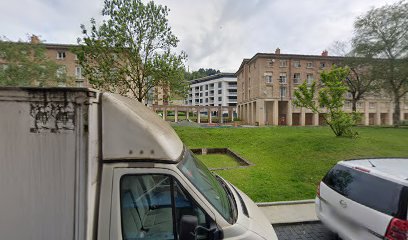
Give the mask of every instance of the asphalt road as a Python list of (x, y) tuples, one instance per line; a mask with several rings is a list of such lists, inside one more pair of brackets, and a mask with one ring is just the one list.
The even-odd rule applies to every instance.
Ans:
[(318, 222), (311, 222), (309, 223), (283, 224), (279, 224), (273, 225), (274, 228), (279, 240), (335, 240), (335, 235), (328, 230), (322, 223)]

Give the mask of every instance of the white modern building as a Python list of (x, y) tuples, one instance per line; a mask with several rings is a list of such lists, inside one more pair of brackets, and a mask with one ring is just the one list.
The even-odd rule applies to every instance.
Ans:
[(234, 73), (220, 73), (214, 75), (208, 76), (201, 78), (192, 80), (190, 83), (190, 88), (188, 93), (188, 97), (186, 101), (186, 105), (193, 106), (237, 106), (237, 79)]

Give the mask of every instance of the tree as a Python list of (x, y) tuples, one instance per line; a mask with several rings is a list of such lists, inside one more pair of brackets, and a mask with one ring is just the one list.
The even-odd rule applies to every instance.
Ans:
[(192, 80), (208, 76), (213, 75), (220, 73), (220, 70), (218, 70), (210, 68), (207, 69), (201, 68), (197, 71), (194, 71), (190, 73), (188, 72), (186, 72), (186, 79), (188, 80)]
[(378, 61), (374, 61), (370, 59), (350, 56), (346, 56), (341, 65), (347, 66), (350, 70), (348, 75), (345, 79), (345, 83), (348, 87), (348, 91), (351, 95), (352, 109), (353, 113), (357, 111), (357, 102), (365, 98), (369, 94), (374, 94), (380, 91), (381, 88), (379, 84), (378, 73), (379, 68), (375, 67), (380, 63)]
[(363, 99), (370, 94), (374, 94), (378, 93), (381, 89), (380, 81), (378, 77), (379, 75), (379, 70), (378, 66), (381, 62), (377, 60), (373, 59), (369, 57), (362, 57), (357, 54), (354, 49), (350, 49), (350, 42), (335, 41), (330, 49), (334, 52), (339, 56), (343, 57), (342, 61), (338, 63), (340, 67), (341, 66), (350, 68), (349, 75), (346, 77), (345, 82), (349, 90), (347, 91), (351, 94), (352, 110), (353, 112), (357, 112), (357, 102)]
[(400, 115), (400, 101), (408, 91), (408, 76), (407, 72), (408, 64), (408, 0), (403, 0), (394, 4), (385, 6), (371, 10), (357, 19), (354, 24), (355, 32), (352, 42), (356, 53), (369, 58), (380, 58), (382, 63), (377, 65), (379, 72), (378, 78), (382, 79), (384, 89), (389, 92), (394, 104), (393, 124), (398, 126)]
[[(318, 90), (316, 87), (316, 82), (314, 82), (309, 86), (306, 81), (298, 87), (294, 94), (295, 96), (294, 104), (299, 107), (304, 107), (309, 109), (315, 113), (322, 114), (325, 121), (330, 127), (333, 132), (336, 136), (342, 136), (353, 137), (357, 135), (357, 134), (352, 128), (356, 120), (353, 114), (346, 113), (342, 110), (345, 98), (344, 96), (348, 89), (345, 84), (345, 80), (349, 73), (349, 69), (347, 68), (338, 67), (334, 66), (331, 70), (320, 73), (322, 85)], [(326, 112), (322, 111), (322, 107), (326, 108)]]
[(91, 30), (89, 31), (82, 25), (83, 38), (77, 40), (81, 46), (77, 53), (79, 62), (83, 68), (85, 76), (94, 87), (109, 91), (131, 96), (142, 102), (152, 88), (162, 86), (169, 87), (173, 92), (184, 88), (185, 84), (184, 79), (184, 63), (186, 56), (183, 52), (179, 54), (172, 53), (172, 49), (176, 47), (179, 40), (172, 32), (167, 19), (169, 9), (165, 6), (157, 5), (152, 1), (145, 4), (140, 0), (105, 0), (102, 15), (106, 19), (98, 27), (95, 19), (91, 19)]
[(37, 44), (19, 41), (20, 42), (13, 42), (4, 37), (0, 39), (0, 86), (38, 86), (42, 87), (51, 86), (64, 86), (73, 84), (72, 79), (66, 76), (65, 66), (58, 64), (47, 58), (45, 45), (41, 43)]

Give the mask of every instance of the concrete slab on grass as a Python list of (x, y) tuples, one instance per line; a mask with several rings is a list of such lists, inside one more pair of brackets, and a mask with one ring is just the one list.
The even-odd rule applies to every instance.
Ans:
[(278, 224), (293, 223), (318, 221), (315, 211), (315, 205), (313, 200), (306, 200), (301, 201), (280, 202), (274, 203), (258, 203), (258, 206), (272, 224)]

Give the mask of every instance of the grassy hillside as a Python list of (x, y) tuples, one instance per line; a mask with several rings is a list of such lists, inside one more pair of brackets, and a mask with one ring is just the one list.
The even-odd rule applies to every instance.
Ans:
[(328, 127), (274, 127), (252, 128), (207, 128), (175, 127), (176, 131), (187, 146), (191, 148), (212, 147), (228, 147), (256, 165), (248, 168), (219, 171), (217, 173), (235, 185), (246, 193), (256, 202), (309, 199), (314, 197), (317, 184), (328, 170), (339, 160), (367, 157), (408, 157), (408, 129), (380, 128), (369, 128), (362, 127), (357, 129), (361, 136), (356, 139), (343, 138), (335, 137)]

